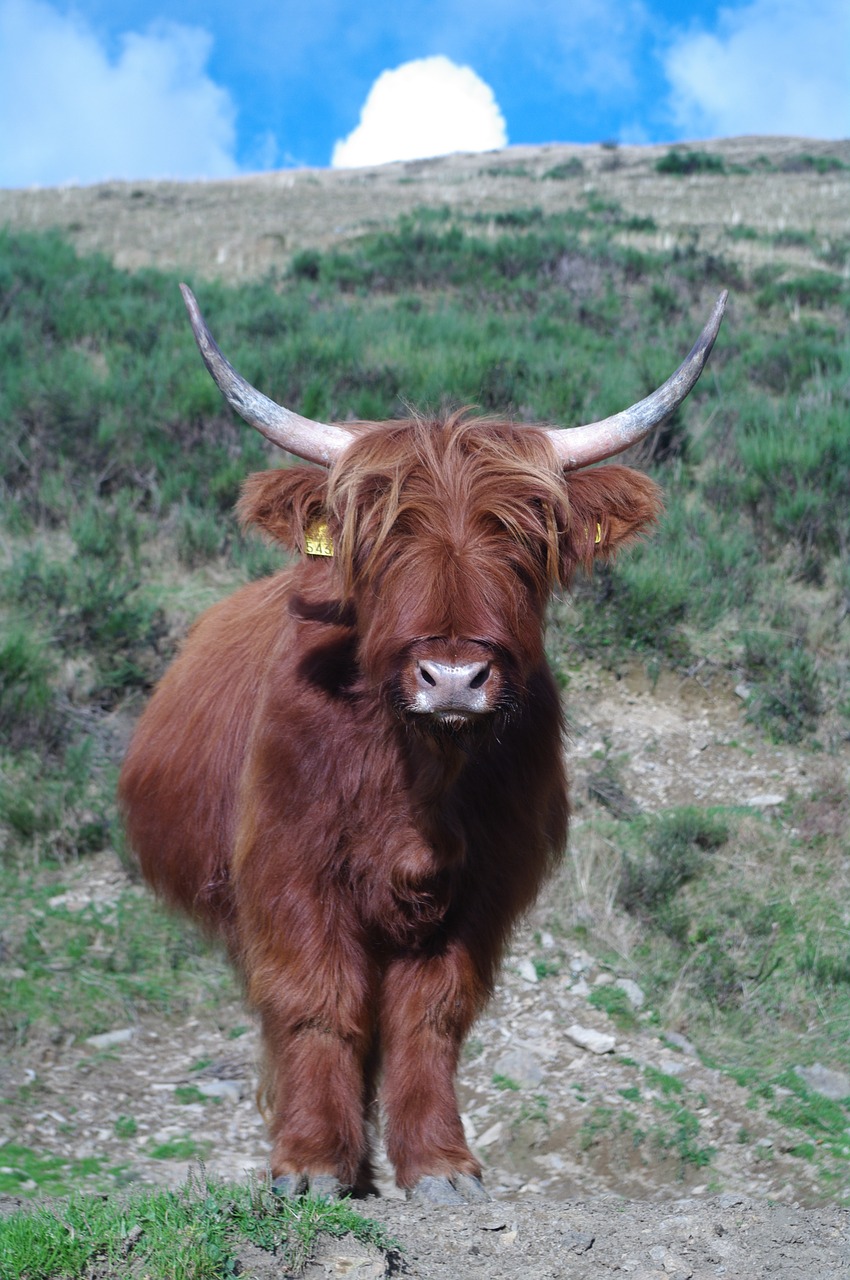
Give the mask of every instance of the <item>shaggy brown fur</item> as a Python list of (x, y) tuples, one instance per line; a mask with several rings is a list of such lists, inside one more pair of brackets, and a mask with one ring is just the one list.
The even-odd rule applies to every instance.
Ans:
[[(319, 517), (329, 523), (335, 558), (303, 557), (294, 568), (246, 587), (202, 616), (141, 719), (123, 769), (120, 790), (129, 836), (146, 877), (164, 897), (224, 937), (261, 1018), (268, 1060), (273, 1174), (334, 1175), (347, 1187), (370, 1179), (366, 1114), (380, 1084), (387, 1148), (401, 1186), (412, 1187), (424, 1176), (481, 1175), (464, 1138), (452, 1085), (462, 1042), (489, 995), (511, 928), (534, 898), (566, 842), (568, 808), (559, 699), (543, 653), (544, 610), (550, 593), (596, 556), (608, 556), (653, 523), (661, 507), (657, 488), (646, 476), (616, 465), (563, 475), (542, 432), (455, 414), (452, 418), (363, 425), (331, 473), (301, 465), (248, 477), (240, 504), (240, 518), (303, 553), (306, 532)], [(480, 664), (487, 712), (464, 721), (414, 712), (422, 664)]]

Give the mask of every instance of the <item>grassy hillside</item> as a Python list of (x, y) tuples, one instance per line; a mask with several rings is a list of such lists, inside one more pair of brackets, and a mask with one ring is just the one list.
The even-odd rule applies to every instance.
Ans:
[[(849, 235), (737, 220), (707, 249), (696, 231), (669, 244), (652, 215), (631, 213), (607, 188), (601, 168), (584, 184), (582, 168), (551, 158), (505, 177), (525, 199), (488, 212), (454, 203), (412, 208), (391, 224), (332, 243), (303, 244), (260, 281), (199, 283), (198, 298), (223, 349), (251, 382), (303, 414), (326, 419), (390, 417), (416, 407), (475, 404), (485, 411), (567, 425), (616, 411), (660, 384), (689, 348), (721, 287), (731, 289), (730, 309), (707, 372), (684, 407), (639, 448), (633, 462), (655, 474), (666, 491), (667, 514), (656, 536), (554, 607), (550, 655), (565, 689), (577, 663), (693, 671), (737, 685), (750, 719), (771, 740), (796, 744), (801, 753), (840, 754), (850, 733), (850, 460)], [(127, 730), (193, 616), (236, 583), (276, 567), (279, 553), (239, 534), (231, 510), (248, 471), (285, 462), (228, 412), (199, 361), (172, 274), (148, 268), (128, 274), (104, 257), (78, 254), (59, 234), (8, 229), (0, 235), (0, 447), (3, 459), (0, 523), (0, 885), (9, 910), (0, 919), (0, 1038), (12, 1047), (40, 1034), (82, 1034), (109, 1028), (117, 1011), (174, 1010), (186, 993), (227, 980), (178, 923), (135, 908), (118, 918), (52, 908), (42, 870), (122, 842), (114, 818), (113, 781)], [(684, 986), (727, 1036), (744, 1035), (733, 1054), (741, 1074), (783, 1027), (792, 1038), (813, 1000), (824, 1013), (824, 1045), (850, 1015), (850, 947), (839, 898), (846, 875), (847, 786), (837, 774), (829, 822), (741, 829), (736, 813), (677, 813), (652, 820), (610, 819), (617, 908), (641, 934), (636, 947), (658, 1000)], [(657, 183), (741, 181), (744, 164), (684, 150), (655, 156)], [(845, 160), (797, 148), (789, 174), (816, 183), (845, 181)], [(771, 942), (756, 1029), (739, 1017), (748, 981)], [(716, 891), (736, 896), (735, 861), (711, 857), (720, 848), (743, 850), (753, 875), (731, 914)], [(581, 182), (556, 210), (539, 194)]]

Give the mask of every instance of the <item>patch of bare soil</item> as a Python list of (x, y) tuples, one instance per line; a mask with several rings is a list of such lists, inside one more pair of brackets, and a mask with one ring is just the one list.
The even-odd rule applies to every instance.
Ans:
[(811, 791), (824, 767), (817, 757), (790, 746), (770, 745), (745, 719), (744, 702), (725, 673), (709, 670), (705, 676), (663, 672), (655, 683), (637, 663), (619, 676), (591, 666), (584, 667), (570, 682), (568, 712), (572, 735), (570, 754), (574, 794), (581, 801), (593, 776), (607, 764), (617, 773), (636, 808), (651, 812), (664, 808), (688, 805), (734, 805), (763, 810), (777, 807), (794, 794), (804, 795)]
[(288, 170), (217, 182), (114, 182), (92, 186), (0, 191), (0, 224), (27, 230), (59, 229), (80, 251), (102, 251), (122, 268), (180, 269), (191, 278), (219, 278), (233, 283), (285, 270), (293, 254), (303, 249), (338, 246), (420, 207), (451, 206), (459, 215), (492, 214), (537, 206), (546, 214), (586, 207), (589, 195), (618, 202), (624, 221), (652, 219), (656, 230), (628, 231), (612, 229), (613, 238), (661, 251), (699, 243), (701, 251), (718, 252), (748, 269), (777, 259), (806, 269), (819, 266), (813, 245), (773, 247), (768, 241), (727, 237), (730, 227), (757, 227), (761, 236), (791, 231), (813, 232), (827, 241), (846, 236), (850, 172), (839, 169), (819, 174), (799, 157), (850, 159), (850, 143), (796, 138), (754, 137), (693, 144), (723, 158), (729, 172), (682, 176), (657, 174), (655, 164), (669, 149), (665, 146), (556, 145), (512, 148), (480, 155), (460, 155), (353, 170)]
[[(846, 1276), (850, 1262), (847, 1212), (839, 1209), (805, 1210), (757, 1202), (744, 1196), (728, 1194), (707, 1201), (684, 1197), (653, 1204), (607, 1198), (556, 1203), (538, 1198), (446, 1211), (388, 1202), (367, 1202), (366, 1209), (405, 1242), (406, 1275), (423, 1280), (513, 1280), (524, 1276), (536, 1280), (606, 1280), (616, 1274), (636, 1280), (707, 1280), (725, 1276), (741, 1280), (833, 1280)], [(306, 1274), (313, 1277), (332, 1275), (385, 1276), (394, 1272), (374, 1260), (358, 1270), (331, 1269), (340, 1249), (334, 1244)]]

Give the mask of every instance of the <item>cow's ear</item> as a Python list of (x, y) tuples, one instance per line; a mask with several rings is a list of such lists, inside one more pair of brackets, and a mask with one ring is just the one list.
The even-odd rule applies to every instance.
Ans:
[(243, 485), (237, 511), (242, 526), (253, 525), (292, 550), (305, 552), (307, 536), (322, 528), (325, 517), (327, 490), (327, 473), (320, 468), (301, 465), (248, 475)]
[(643, 473), (619, 465), (607, 465), (598, 468), (566, 474), (567, 516), (565, 532), (561, 536), (560, 558), (562, 583), (567, 586), (579, 564), (589, 570), (597, 557), (609, 558), (621, 548), (647, 532), (657, 520), (663, 509), (661, 490), (656, 483)]

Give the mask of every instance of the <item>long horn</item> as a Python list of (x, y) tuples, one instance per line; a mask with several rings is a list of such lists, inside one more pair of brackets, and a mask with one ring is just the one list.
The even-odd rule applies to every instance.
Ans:
[(603, 420), (568, 429), (547, 429), (547, 434), (563, 466), (567, 469), (580, 468), (612, 456), (641, 441), (658, 423), (671, 414), (690, 392), (701, 374), (716, 338), (725, 309), (727, 294), (725, 290), (718, 297), (709, 320), (686, 359), (664, 384), (650, 395), (629, 408)]
[(180, 287), (189, 315), (196, 342), (207, 368), (218, 387), (233, 409), (249, 424), (257, 428), (271, 443), (304, 459), (325, 466), (330, 466), (354, 438), (352, 433), (340, 426), (309, 420), (279, 405), (260, 392), (239, 375), (225, 358), (212, 337), (192, 292), (184, 283)]

